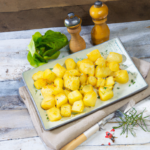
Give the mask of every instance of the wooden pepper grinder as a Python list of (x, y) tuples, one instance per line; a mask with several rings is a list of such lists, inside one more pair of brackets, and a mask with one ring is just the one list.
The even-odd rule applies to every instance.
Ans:
[(104, 42), (108, 40), (109, 40), (110, 31), (109, 28), (106, 23), (107, 19), (108, 11), (108, 7), (100, 1), (96, 1), (91, 7), (89, 11), (91, 18), (92, 16), (93, 21), (95, 24), (95, 25), (92, 30), (91, 33), (91, 37), (93, 45), (96, 45)]
[(80, 35), (79, 32), (80, 34), (81, 28), (81, 23), (82, 21), (80, 17), (76, 15), (73, 14), (75, 13), (68, 13), (68, 17), (64, 20), (64, 23), (67, 28), (67, 30), (71, 35), (71, 39), (69, 43), (69, 47), (71, 52), (72, 53), (82, 50), (86, 48), (86, 44), (84, 40)]

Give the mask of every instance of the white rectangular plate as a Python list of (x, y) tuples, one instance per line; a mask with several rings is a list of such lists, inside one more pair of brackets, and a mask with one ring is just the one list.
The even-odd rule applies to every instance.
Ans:
[[(81, 51), (70, 55), (61, 59), (56, 60), (48, 63), (37, 68), (27, 71), (23, 73), (23, 79), (25, 83), (32, 100), (40, 119), (44, 129), (47, 130), (51, 130), (58, 127), (73, 121), (90, 114), (111, 104), (136, 93), (147, 88), (149, 84), (147, 84), (138, 70), (131, 59), (123, 46), (118, 38), (115, 38), (99, 45)], [(128, 83), (124, 84), (118, 84), (120, 83), (115, 84), (113, 91), (115, 96), (111, 99), (107, 101), (102, 101), (98, 98), (95, 107), (87, 107), (85, 108), (83, 113), (74, 115), (73, 113), (71, 117), (62, 117), (62, 119), (58, 121), (54, 122), (49, 122), (46, 115), (46, 111), (42, 109), (40, 105), (42, 101), (43, 98), (41, 94), (40, 90), (36, 90), (33, 84), (32, 75), (37, 72), (39, 71), (43, 71), (48, 68), (53, 68), (57, 62), (58, 64), (64, 65), (65, 60), (68, 58), (72, 58), (77, 62), (78, 60), (82, 60), (83, 58), (87, 58), (85, 55), (95, 49), (98, 49), (103, 57), (106, 58), (110, 51), (111, 52), (116, 52), (122, 54), (125, 61), (122, 65), (121, 63), (121, 69), (124, 69), (128, 71), (129, 75), (129, 79)], [(135, 80), (135, 83), (131, 82), (131, 80)]]

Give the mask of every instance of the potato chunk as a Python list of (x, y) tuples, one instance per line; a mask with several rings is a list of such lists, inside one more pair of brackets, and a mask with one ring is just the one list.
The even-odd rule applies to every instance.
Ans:
[(57, 107), (57, 108), (61, 108), (60, 107), (68, 102), (67, 99), (66, 95), (62, 93), (61, 93), (57, 95), (56, 94), (55, 99)]
[(96, 95), (95, 91), (94, 91), (90, 93), (86, 93), (84, 96), (83, 101), (85, 106), (90, 106), (94, 107), (97, 99), (97, 93)]
[(43, 74), (43, 78), (47, 80), (48, 83), (52, 83), (56, 77), (55, 73), (50, 70), (51, 69), (46, 69)]
[(80, 82), (79, 77), (70, 76), (65, 78), (64, 79), (64, 87), (71, 90), (78, 90), (80, 85)]
[(45, 79), (39, 78), (41, 79), (37, 79), (34, 83), (34, 87), (35, 85), (36, 89), (40, 89), (45, 86), (47, 85), (47, 81)]
[(95, 72), (95, 67), (92, 61), (88, 59), (83, 59), (81, 62), (80, 66), (79, 67), (80, 72), (86, 74), (86, 75), (90, 75), (93, 76)]
[(53, 95), (54, 87), (54, 85), (48, 85), (44, 86), (41, 90), (41, 92), (43, 97), (47, 97), (51, 95)]
[(42, 104), (41, 102), (41, 107), (46, 110), (51, 108), (55, 106), (56, 102), (55, 101), (55, 97), (51, 95), (52, 96), (49, 96), (43, 99)]
[(108, 76), (110, 77), (106, 78), (106, 84), (104, 85), (109, 86), (113, 86), (115, 84), (114, 79), (112, 76)]
[(32, 79), (35, 81), (40, 78), (43, 78), (43, 71), (38, 71), (37, 73), (33, 74)]
[(69, 103), (72, 105), (74, 102), (82, 99), (82, 94), (77, 90), (74, 91), (69, 93), (68, 95)]
[(101, 67), (106, 67), (106, 60), (102, 57), (100, 58), (98, 58), (95, 63), (95, 65), (97, 65)]
[(66, 74), (68, 74), (70, 76), (80, 76), (80, 74), (78, 70), (74, 69), (66, 71), (65, 75)]
[(100, 87), (99, 90), (100, 99), (103, 101), (106, 101), (112, 98), (113, 96), (113, 92), (110, 88), (106, 87)]
[(84, 104), (82, 100), (78, 100), (80, 101), (75, 101), (73, 104), (72, 108), (72, 112), (81, 113), (83, 112), (84, 108)]
[(61, 106), (61, 115), (64, 117), (70, 117), (71, 115), (71, 105), (69, 104), (65, 104)]
[(97, 82), (97, 80), (95, 76), (89, 76), (88, 79), (88, 83), (92, 85), (93, 86), (95, 86)]
[(109, 62), (109, 67), (111, 71), (118, 71), (119, 69), (119, 64), (118, 63), (113, 61), (114, 62)]
[(93, 86), (90, 84), (86, 85), (84, 85), (81, 89), (81, 93), (85, 95), (85, 94), (93, 92)]
[(53, 71), (56, 75), (58, 77), (62, 78), (65, 73), (66, 69), (62, 66), (60, 64), (56, 64), (53, 69)]
[(57, 87), (63, 88), (63, 84), (64, 80), (63, 82), (62, 78), (56, 78), (54, 81), (54, 85)]
[(52, 108), (48, 110), (47, 111), (48, 116), (50, 121), (52, 122), (57, 121), (61, 119), (60, 109), (59, 109), (55, 107)]
[(65, 88), (64, 93), (67, 97), (68, 99), (68, 95), (71, 91), (66, 89)]
[(127, 71), (125, 70), (120, 70), (116, 72), (115, 73), (115, 80), (119, 83), (124, 84), (128, 82), (129, 80), (129, 76)]
[(106, 79), (101, 78), (97, 78), (97, 82), (96, 87), (104, 86), (106, 81), (104, 80)]
[(99, 58), (101, 57), (101, 55), (98, 49), (96, 49), (87, 54), (88, 59), (89, 59), (94, 62)]
[(74, 60), (71, 58), (69, 58), (65, 60), (65, 63), (67, 70), (75, 69), (76, 68), (76, 64)]
[(107, 61), (109, 62), (113, 62), (114, 61), (118, 63), (121, 63), (123, 58), (122, 59), (122, 55), (118, 53), (114, 52), (110, 52), (108, 56), (107, 57)]
[(80, 77), (80, 79), (79, 77), (81, 85), (85, 84), (87, 81), (87, 75), (83, 73)]
[(53, 94), (54, 95), (56, 95), (60, 93), (64, 93), (63, 89), (59, 87), (54, 87)]
[(111, 70), (107, 67), (102, 67), (102, 68), (99, 66), (96, 67), (95, 76), (98, 77), (104, 78), (110, 75), (111, 74)]

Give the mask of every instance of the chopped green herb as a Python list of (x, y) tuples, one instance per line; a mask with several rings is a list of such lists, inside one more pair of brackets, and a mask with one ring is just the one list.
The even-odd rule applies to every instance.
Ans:
[(66, 57), (64, 56), (63, 54), (62, 58)]
[(132, 83), (135, 84), (135, 82)]
[(129, 84), (129, 88), (131, 85), (132, 84)]
[(107, 87), (104, 87), (104, 89), (107, 89)]
[(118, 86), (117, 89), (120, 89)]
[(37, 93), (37, 90), (34, 91)]
[(131, 81), (132, 82), (134, 82), (133, 78)]
[(41, 96), (41, 93), (40, 94)]
[(48, 116), (47, 119), (49, 119)]
[(51, 70), (53, 70), (53, 68), (48, 68)]
[(46, 115), (47, 117), (47, 114)]
[(96, 97), (99, 99), (100, 99), (100, 96)]

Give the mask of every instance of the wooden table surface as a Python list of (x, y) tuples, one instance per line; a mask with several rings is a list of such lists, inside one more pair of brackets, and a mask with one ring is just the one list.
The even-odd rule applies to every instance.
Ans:
[[(42, 143), (35, 130), (25, 105), (20, 99), (18, 91), (19, 87), (24, 86), (21, 76), (22, 72), (32, 68), (26, 59), (27, 53), (26, 49), (31, 39), (31, 36), (37, 31), (41, 32), (42, 34), (49, 29), (51, 29), (55, 31), (59, 31), (67, 35), (70, 40), (70, 36), (65, 27), (59, 27), (57, 28), (49, 28), (23, 31), (9, 32), (0, 33), (0, 150), (45, 150), (44, 144)], [(108, 24), (111, 32), (110, 39), (115, 37), (119, 37), (123, 44), (126, 49), (131, 56), (137, 57), (150, 62), (150, 20), (144, 21), (124, 23)], [(141, 149), (144, 145), (144, 149), (149, 149), (150, 145), (148, 144), (142, 145), (138, 144), (132, 144), (124, 146), (120, 145), (109, 146), (91, 145), (87, 144), (78, 147), (77, 150), (86, 150), (111, 149), (115, 150), (124, 149), (122, 150), (130, 149), (134, 150)], [(89, 40), (90, 42), (90, 33), (93, 26), (84, 26), (82, 28), (81, 35), (86, 38), (87, 47), (90, 47)], [(69, 53), (61, 49), (61, 54), (59, 58), (66, 56)]]

